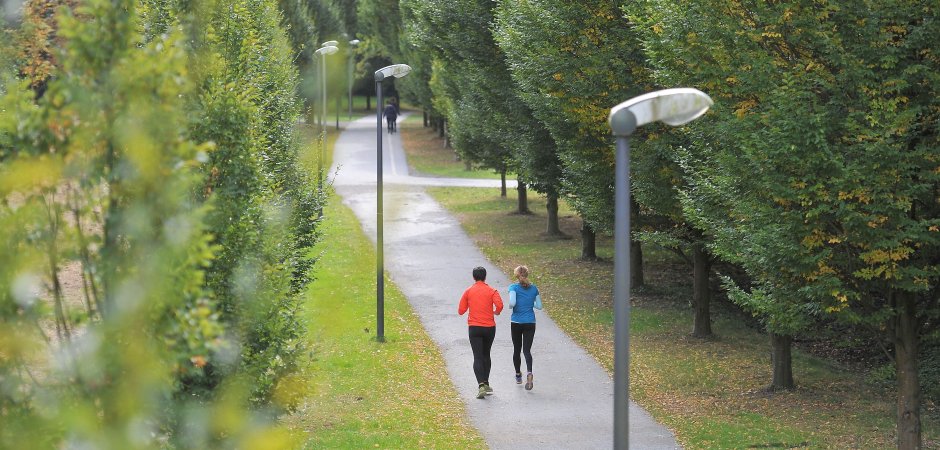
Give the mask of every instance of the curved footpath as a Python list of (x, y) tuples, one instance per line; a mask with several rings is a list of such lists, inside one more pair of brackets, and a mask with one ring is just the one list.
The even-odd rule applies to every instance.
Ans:
[[(473, 180), (408, 176), (407, 164), (398, 134), (383, 133), (384, 222), (385, 268), (391, 279), (405, 295), (431, 337), (441, 349), (450, 376), (466, 406), (471, 422), (481, 433), (491, 449), (603, 449), (612, 447), (613, 385), (611, 378), (595, 360), (576, 344), (543, 312), (537, 311), (537, 330), (533, 348), (534, 389), (528, 392), (514, 382), (508, 306), (497, 320), (497, 333), (492, 352), (493, 362), (490, 381), (495, 393), (482, 400), (476, 399), (477, 387), (472, 368), (472, 355), (467, 336), (466, 316), (458, 316), (456, 311), (460, 296), (472, 283), (471, 271), (474, 266), (484, 266), (488, 273), (487, 281), (507, 301), (508, 277), (484, 257), (454, 217), (425, 192), (422, 186), (456, 186), (499, 187), (499, 180)], [(373, 116), (348, 123), (336, 142), (333, 169), (335, 190), (358, 217), (367, 235), (375, 242), (376, 198), (376, 122)], [(630, 443), (634, 449), (679, 449), (670, 430), (654, 421), (644, 410), (630, 403)], [(386, 323), (386, 334), (395, 334), (395, 323)], [(551, 309), (551, 293), (547, 293), (546, 308)]]

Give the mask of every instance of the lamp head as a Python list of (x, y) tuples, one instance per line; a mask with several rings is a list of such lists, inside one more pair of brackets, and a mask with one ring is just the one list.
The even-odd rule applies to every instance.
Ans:
[(331, 41), (327, 41), (321, 44), (321, 47), (334, 46), (338, 46), (338, 41), (334, 40), (329, 40)]
[(405, 64), (394, 64), (380, 69), (375, 72), (375, 81), (381, 81), (389, 77), (393, 77), (400, 78), (406, 75), (411, 72), (412, 68)]
[[(615, 135), (622, 136), (629, 135), (637, 127), (649, 123), (659, 121), (672, 126), (678, 126), (692, 121), (704, 114), (713, 103), (709, 96), (694, 88), (676, 88), (651, 92), (628, 100), (612, 108), (609, 117), (609, 122)], [(625, 112), (629, 112), (633, 116), (634, 125), (625, 135), (624, 132), (630, 127), (626, 127)]]
[(357, 39), (354, 39), (348, 42), (352, 46), (357, 46), (361, 41)]
[(330, 55), (335, 53), (338, 51), (338, 47), (334, 46), (324, 46), (326, 47), (322, 47), (315, 51), (316, 56), (317, 55)]

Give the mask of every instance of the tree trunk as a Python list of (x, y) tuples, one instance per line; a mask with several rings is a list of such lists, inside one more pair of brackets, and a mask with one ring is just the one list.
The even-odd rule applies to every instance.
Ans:
[(439, 134), (439, 138), (443, 138), (445, 141), (444, 145), (445, 147), (446, 148), (450, 146), (449, 141), (447, 138), (446, 127), (447, 129), (447, 123), (446, 119), (441, 119), (441, 125), (439, 129), (438, 130)]
[(53, 202), (55, 201), (44, 198), (46, 205), (49, 222), (49, 226), (50, 236), (47, 247), (47, 254), (49, 261), (50, 278), (52, 282), (56, 331), (56, 335), (60, 340), (71, 341), (71, 331), (64, 304), (63, 291), (60, 279), (59, 248), (57, 241), (60, 214), (57, 207)]
[(584, 221), (582, 221), (581, 236), (582, 244), (581, 259), (586, 260), (597, 260), (596, 249), (596, 236), (594, 230)]
[(519, 181), (517, 184), (517, 193), (518, 197), (517, 208), (517, 214), (530, 214), (531, 212), (528, 207), (527, 194), (527, 190), (526, 186), (524, 182)]
[(710, 316), (710, 291), (709, 286), (710, 264), (708, 255), (705, 250), (703, 244), (699, 242), (692, 245), (693, 273), (693, 301), (695, 313), (694, 318), (693, 332), (692, 335), (697, 338), (706, 338), (712, 335)]
[(561, 236), (562, 234), (559, 224), (558, 209), (558, 195), (551, 193), (547, 195), (546, 211), (547, 209), (547, 223), (546, 234), (550, 236)]
[(897, 446), (898, 450), (918, 450), (922, 448), (920, 410), (921, 396), (917, 366), (918, 349), (919, 345), (915, 304), (916, 300), (912, 293), (899, 291), (894, 294), (897, 314), (894, 335), (895, 359), (898, 387), (897, 414), (897, 433), (898, 437)]
[[(633, 288), (645, 285), (643, 274), (643, 256), (641, 242), (631, 240), (630, 252), (631, 262), (631, 287)], [(639, 229), (639, 213), (640, 209), (639, 205), (631, 194), (630, 198), (631, 204), (631, 221), (634, 229)]]
[(771, 333), (772, 353), (773, 379), (770, 388), (773, 391), (793, 389), (795, 386), (792, 373), (792, 359), (791, 355), (792, 337), (787, 335), (780, 335)]
[[(120, 251), (117, 232), (118, 222), (120, 216), (119, 211), (120, 204), (118, 199), (119, 185), (119, 180), (116, 174), (116, 168), (117, 150), (112, 142), (108, 142), (107, 146), (105, 163), (107, 171), (107, 209), (105, 213), (103, 229), (103, 236), (104, 244), (100, 251), (103, 272), (102, 277), (102, 285), (104, 305), (99, 312), (103, 317), (110, 313), (115, 304), (115, 293), (116, 289), (115, 282), (119, 268), (118, 262)], [(112, 114), (106, 114), (105, 118), (111, 118)]]
[(500, 171), (501, 181), (501, 197), (506, 199), (507, 195), (506, 174), (506, 169), (504, 168)]
[(366, 104), (366, 109), (367, 111), (371, 111), (371, 95), (366, 95), (367, 105)]
[(427, 110), (423, 111), (423, 127), (426, 128), (429, 126), (429, 119), (427, 111), (425, 111)]

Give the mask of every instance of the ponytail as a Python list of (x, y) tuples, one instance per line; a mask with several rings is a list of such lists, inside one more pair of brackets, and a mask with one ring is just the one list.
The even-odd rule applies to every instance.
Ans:
[(525, 265), (520, 265), (514, 269), (514, 274), (523, 288), (528, 288), (531, 284), (528, 278), (529, 276), (529, 270)]

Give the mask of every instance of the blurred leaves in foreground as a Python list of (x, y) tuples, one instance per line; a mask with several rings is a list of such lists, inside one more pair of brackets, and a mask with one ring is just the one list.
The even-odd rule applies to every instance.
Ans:
[(295, 97), (297, 77), (275, 1), (187, 2), (87, 0), (76, 6), (61, 1), (53, 19), (30, 16), (43, 9), (28, 1), (22, 26), (3, 37), (0, 121), (0, 448), (287, 448), (298, 443), (272, 419), (304, 394), (297, 364), (305, 350), (301, 344), (300, 299), (313, 263), (309, 250), (317, 238), (317, 214), (323, 198), (299, 166), (293, 127), (300, 109)]

